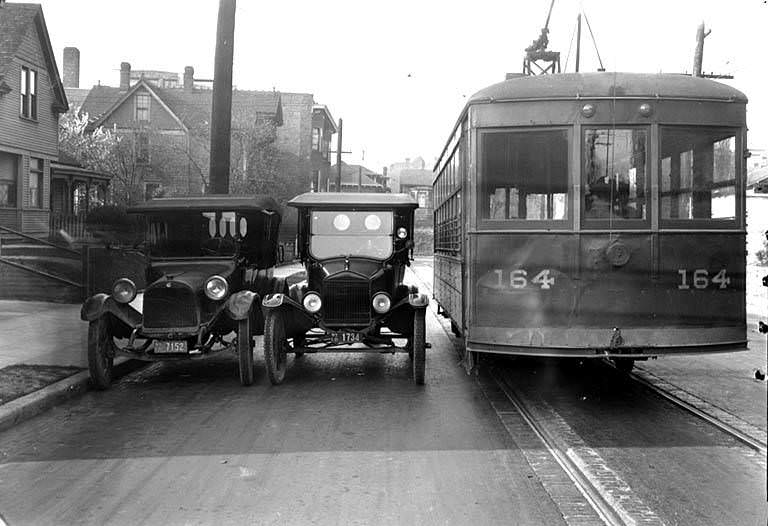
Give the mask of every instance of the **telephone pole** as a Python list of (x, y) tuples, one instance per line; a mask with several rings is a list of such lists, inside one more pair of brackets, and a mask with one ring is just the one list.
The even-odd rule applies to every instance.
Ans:
[(236, 0), (220, 0), (218, 15), (211, 117), (210, 161), (209, 174), (210, 188), (212, 194), (229, 194), (231, 123), (232, 82), (234, 31)]

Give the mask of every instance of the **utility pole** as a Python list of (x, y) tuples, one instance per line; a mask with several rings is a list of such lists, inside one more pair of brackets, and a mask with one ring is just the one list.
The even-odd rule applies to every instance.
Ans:
[(342, 144), (342, 138), (343, 122), (342, 118), (339, 118), (338, 134), (337, 141), (337, 169), (336, 186), (337, 192), (341, 192), (341, 182), (342, 168), (341, 164)]
[(700, 77), (702, 76), (703, 51), (704, 45), (704, 39), (712, 32), (710, 31), (705, 32), (705, 25), (703, 21), (698, 27), (696, 39), (697, 42), (694, 55), (693, 76)]
[(220, 0), (219, 5), (215, 54), (214, 76), (212, 100), (209, 178), (211, 193), (218, 194), (229, 194), (231, 123), (232, 82), (234, 31), (236, 0)]
[(576, 39), (577, 39), (576, 53), (575, 72), (579, 73), (580, 69), (580, 49), (581, 27), (581, 13), (579, 13), (577, 17), (577, 35)]

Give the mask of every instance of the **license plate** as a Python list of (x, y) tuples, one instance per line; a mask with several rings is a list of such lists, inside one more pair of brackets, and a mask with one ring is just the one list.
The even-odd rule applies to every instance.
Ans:
[(356, 332), (341, 331), (339, 332), (335, 332), (331, 334), (332, 343), (355, 343), (361, 341), (360, 334)]
[(182, 340), (183, 341), (178, 341), (156, 340), (154, 346), (154, 351), (156, 354), (175, 353), (187, 353), (187, 342)]

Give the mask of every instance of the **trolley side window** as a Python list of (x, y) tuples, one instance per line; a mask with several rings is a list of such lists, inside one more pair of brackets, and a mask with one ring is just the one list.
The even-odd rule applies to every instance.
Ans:
[(660, 216), (662, 220), (675, 221), (706, 220), (735, 221), (737, 212), (736, 194), (737, 190), (736, 139), (734, 130), (699, 128), (663, 127), (661, 131), (660, 188)]
[(612, 129), (588, 129), (584, 131), (583, 152), (583, 180), (584, 212), (583, 216), (586, 221), (599, 220), (601, 224), (606, 221), (645, 220), (647, 216), (647, 194), (646, 190), (647, 178), (646, 162), (647, 158), (647, 129)]
[(540, 131), (487, 132), (482, 135), (482, 165), (483, 174), (481, 219), (493, 221), (525, 220), (530, 221), (538, 220), (561, 221), (568, 219), (568, 137), (566, 129)]

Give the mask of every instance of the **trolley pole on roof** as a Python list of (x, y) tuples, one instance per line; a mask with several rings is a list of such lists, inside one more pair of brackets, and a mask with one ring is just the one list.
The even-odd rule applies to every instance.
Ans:
[(575, 72), (579, 73), (580, 69), (580, 49), (581, 27), (581, 13), (579, 13), (577, 17), (577, 26), (576, 47), (576, 51)]
[(209, 178), (211, 193), (218, 194), (229, 194), (229, 186), (232, 88), (233, 47), (236, 0), (220, 0), (218, 15), (211, 117), (211, 130)]

